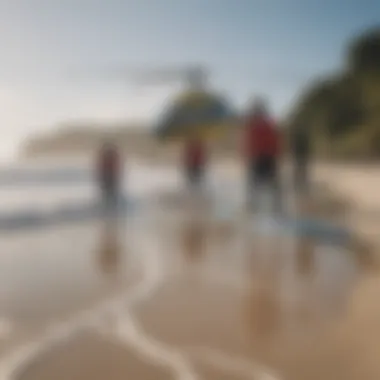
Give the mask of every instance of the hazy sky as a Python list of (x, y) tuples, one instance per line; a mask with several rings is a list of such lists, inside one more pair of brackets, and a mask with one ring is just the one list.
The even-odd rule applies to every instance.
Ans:
[(150, 118), (155, 115), (170, 89), (157, 88), (153, 91), (142, 93), (124, 83), (117, 80), (75, 78), (71, 73), (85, 74), (87, 70), (96, 71), (124, 63), (131, 65), (145, 64), (149, 65), (191, 61), (208, 63), (213, 69), (212, 82), (214, 86), (229, 94), (236, 105), (242, 105), (251, 94), (263, 93), (271, 100), (275, 114), (285, 113), (295, 96), (309, 79), (337, 68), (342, 62), (345, 43), (351, 37), (369, 26), (380, 24), (380, 2), (373, 1), (329, 0), (0, 0), (0, 99), (1, 103), (0, 122), (2, 133), (0, 156), (9, 155), (17, 140), (36, 130), (47, 129), (67, 119), (95, 119)]

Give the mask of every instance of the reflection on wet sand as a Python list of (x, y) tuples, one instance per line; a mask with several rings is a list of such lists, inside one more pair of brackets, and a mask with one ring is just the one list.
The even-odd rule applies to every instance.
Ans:
[(297, 272), (302, 276), (309, 276), (313, 273), (313, 269), (315, 269), (315, 264), (314, 260), (315, 258), (315, 243), (312, 239), (308, 238), (304, 238), (300, 237), (296, 244), (296, 254)]
[(275, 267), (267, 265), (262, 265), (251, 270), (251, 275), (250, 284), (246, 299), (247, 309), (247, 321), (250, 332), (250, 339), (258, 344), (263, 344), (267, 341), (272, 339), (279, 331), (281, 319), (281, 308), (279, 296), (279, 284), (277, 278), (278, 273), (276, 274)]
[(99, 265), (100, 271), (107, 275), (116, 276), (118, 272), (120, 264), (121, 245), (117, 222), (113, 220), (109, 221), (104, 222), (100, 232), (100, 241), (98, 255), (97, 254)]
[(246, 250), (249, 254), (248, 263), (249, 287), (247, 291), (246, 301), (247, 309), (246, 318), (247, 327), (251, 334), (251, 345), (262, 353), (265, 345), (270, 350), (285, 342), (285, 338), (299, 333), (302, 324), (311, 322), (301, 320), (312, 318), (306, 311), (310, 313), (313, 296), (307, 283), (310, 282), (310, 276), (315, 269), (312, 259), (314, 246), (311, 241), (300, 239), (295, 242), (295, 251), (284, 252), (285, 245), (284, 238), (276, 237), (265, 237), (259, 236), (258, 239), (267, 240), (265, 247), (265, 252), (263, 252), (264, 242), (253, 244)]
[(202, 258), (204, 251), (205, 247), (206, 231), (206, 225), (202, 218), (198, 216), (189, 218), (183, 225), (181, 234), (182, 238), (183, 250), (185, 257), (190, 261), (198, 261)]
[[(300, 236), (296, 238), (293, 250), (285, 252), (285, 246), (284, 239), (258, 236), (245, 239), (249, 268), (246, 272), (250, 275), (249, 286), (246, 297), (246, 318), (247, 328), (250, 332), (252, 348), (262, 359), (274, 363), (291, 352), (297, 352), (300, 347), (321, 334), (319, 339), (330, 331), (331, 327), (341, 323), (347, 312), (352, 292), (363, 268), (357, 266), (355, 255), (351, 252), (345, 252), (343, 247), (329, 247), (314, 239)], [(322, 343), (328, 345), (327, 339)], [(269, 350), (265, 355), (265, 347)]]
[[(128, 287), (138, 277), (138, 268), (126, 266), (123, 258), (127, 253), (121, 239), (121, 235), (117, 228), (100, 226), (95, 223), (49, 230), (38, 233), (21, 235), (15, 238), (1, 241), (2, 254), (0, 256), (0, 284), (4, 291), (0, 295), (0, 303), (1, 317), (6, 317), (14, 327), (12, 334), (9, 338), (27, 332), (32, 334), (57, 320), (62, 320), (106, 298), (120, 290), (121, 286)], [(105, 287), (104, 275), (106, 271), (108, 278), (122, 277), (122, 281), (108, 281)]]
[[(368, 279), (368, 274), (358, 265), (354, 255), (342, 249), (307, 238), (295, 237), (293, 246), (284, 236), (265, 234), (251, 226), (248, 218), (246, 222), (246, 234), (237, 228), (234, 221), (223, 221), (223, 226), (230, 234), (221, 232), (222, 241), (215, 234), (220, 222), (206, 216), (202, 207), (192, 203), (183, 218), (173, 224), (157, 222), (138, 225), (141, 239), (154, 237), (151, 252), (138, 252), (138, 258), (147, 269), (147, 275), (137, 287), (135, 300), (120, 313), (113, 337), (103, 334), (106, 342), (116, 337), (119, 345), (112, 354), (102, 349), (108, 345), (101, 340), (94, 344), (79, 336), (71, 342), (76, 347), (82, 347), (89, 357), (87, 367), (98, 357), (108, 363), (110, 354), (116, 358), (125, 356), (134, 361), (132, 354), (140, 348), (147, 367), (151, 367), (150, 357), (159, 352), (169, 360), (163, 366), (164, 371), (174, 368), (185, 375), (197, 373), (200, 368), (197, 357), (202, 359), (202, 373), (220, 372), (219, 378), (233, 379), (248, 378), (260, 378), (256, 373), (263, 373), (257, 363), (276, 369), (281, 375), (275, 380), (340, 380), (379, 380), (380, 368), (375, 359), (379, 353), (371, 336), (379, 338), (378, 316), (376, 280), (359, 282), (360, 277)], [(119, 227), (105, 223), (100, 228), (100, 245), (95, 246), (97, 274), (111, 279), (120, 274), (125, 250), (121, 246)], [(115, 377), (147, 379), (155, 374), (143, 375), (145, 367), (134, 372), (134, 364), (127, 368), (114, 362)], [(72, 364), (80, 374), (78, 359), (69, 353), (56, 349), (62, 373)], [(43, 380), (53, 378), (57, 365), (50, 366), (55, 361), (50, 357), (39, 361), (46, 374), (33, 377)], [(176, 271), (176, 260), (180, 257), (190, 271)], [(66, 283), (59, 283), (73, 293), (76, 289)], [(79, 380), (79, 374), (72, 378), (62, 375), (62, 379)], [(167, 247), (177, 246), (180, 241), (180, 248), (173, 251)], [(361, 372), (355, 372), (355, 367), (366, 368)], [(366, 354), (365, 358), (359, 356), (361, 350)], [(81, 282), (76, 284), (78, 289), (84, 286)], [(24, 372), (24, 379), (32, 379)], [(136, 320), (136, 331), (131, 319)], [(215, 379), (205, 376), (202, 380)], [(119, 330), (125, 334), (118, 337)], [(88, 251), (94, 253), (94, 247)]]

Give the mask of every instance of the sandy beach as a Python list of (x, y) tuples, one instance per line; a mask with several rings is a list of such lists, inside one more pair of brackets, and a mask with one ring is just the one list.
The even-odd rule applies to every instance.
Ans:
[[(380, 376), (378, 342), (380, 338), (378, 293), (380, 289), (380, 275), (362, 265), (357, 253), (352, 248), (308, 238), (301, 239), (275, 233), (272, 228), (259, 223), (251, 228), (242, 215), (234, 218), (210, 218), (210, 211), (202, 204), (190, 204), (188, 209), (182, 211), (176, 201), (120, 223), (115, 234), (106, 230), (101, 222), (92, 222), (4, 237), (1, 241), (0, 272), (1, 291), (0, 296), (3, 326), (0, 341), (0, 380), (21, 380), (132, 379), (199, 379), (336, 380), (377, 380)], [(311, 216), (318, 212), (328, 217), (332, 204), (316, 197), (300, 206), (302, 214)], [(335, 213), (335, 220), (344, 219)]]

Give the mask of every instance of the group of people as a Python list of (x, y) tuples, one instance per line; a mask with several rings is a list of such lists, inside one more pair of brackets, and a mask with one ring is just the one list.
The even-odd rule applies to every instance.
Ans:
[[(259, 189), (265, 187), (273, 192), (275, 208), (280, 211), (282, 207), (281, 194), (280, 164), (284, 157), (286, 143), (283, 138), (280, 130), (273, 119), (264, 100), (255, 100), (243, 121), (242, 142), (241, 150), (246, 170), (247, 194), (248, 206), (253, 206)], [(294, 182), (297, 190), (307, 190), (310, 155), (311, 151), (310, 136), (304, 126), (299, 126), (290, 137), (289, 152), (294, 161)], [(187, 141), (184, 152), (184, 166), (187, 179), (191, 187), (197, 187), (202, 184), (207, 165), (207, 148), (202, 140), (194, 138)]]
[[(264, 186), (272, 192), (276, 210), (281, 210), (282, 204), (280, 171), (280, 164), (284, 157), (285, 143), (280, 130), (271, 116), (267, 105), (264, 100), (255, 100), (244, 119), (244, 127), (242, 133), (242, 144), (241, 148), (246, 172), (248, 206), (253, 206), (257, 190)], [(117, 146), (111, 143), (105, 143), (101, 151), (97, 164), (97, 176), (103, 199), (108, 206), (114, 205), (119, 193), (123, 169)], [(201, 186), (206, 173), (208, 161), (208, 154), (206, 145), (201, 138), (190, 138), (185, 141), (183, 160), (183, 167), (185, 178), (190, 188), (195, 188)], [(305, 128), (298, 127), (291, 139), (290, 152), (294, 160), (294, 181), (297, 189), (303, 190), (307, 188), (308, 178), (308, 170), (310, 155), (310, 138)]]

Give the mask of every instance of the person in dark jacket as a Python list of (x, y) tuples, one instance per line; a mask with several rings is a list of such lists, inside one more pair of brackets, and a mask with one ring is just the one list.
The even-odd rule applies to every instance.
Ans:
[(202, 184), (204, 177), (207, 158), (206, 155), (206, 148), (204, 142), (199, 138), (192, 137), (185, 142), (184, 155), (183, 160), (185, 175), (189, 186), (193, 188), (194, 187), (198, 187)]
[(117, 206), (120, 194), (120, 190), (122, 174), (121, 160), (117, 146), (111, 142), (105, 142), (101, 148), (98, 157), (97, 156), (96, 168), (98, 183), (101, 194), (102, 200), (106, 210), (115, 209)]
[(297, 125), (294, 130), (291, 139), (294, 170), (294, 178), (295, 188), (300, 192), (307, 191), (309, 183), (309, 168), (310, 164), (311, 148), (310, 133), (304, 125)]
[(244, 153), (246, 161), (247, 173), (247, 182), (248, 200), (249, 206), (253, 206), (254, 194), (257, 189), (267, 185), (274, 195), (275, 207), (278, 212), (281, 208), (281, 194), (278, 162), (281, 156), (282, 150), (282, 145), (280, 133), (276, 124), (270, 116), (264, 101), (260, 99), (255, 101), (246, 120), (244, 131)]

